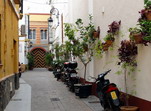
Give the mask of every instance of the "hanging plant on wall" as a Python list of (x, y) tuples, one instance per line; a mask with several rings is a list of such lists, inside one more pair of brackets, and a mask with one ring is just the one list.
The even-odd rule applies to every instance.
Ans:
[(98, 29), (93, 31), (93, 37), (95, 38), (99, 38), (100, 34), (100, 27), (98, 25)]
[(144, 9), (143, 9), (140, 11), (141, 17), (140, 19), (149, 20), (151, 20), (151, 1), (149, 0), (144, 0)]
[(140, 44), (144, 43), (143, 36), (141, 29), (140, 29), (136, 27), (132, 28), (129, 28), (130, 35), (129, 36), (130, 40), (134, 41), (136, 44)]
[(151, 21), (149, 20), (142, 20), (138, 22), (140, 23), (139, 24), (142, 31), (143, 39), (145, 41), (150, 43), (151, 41), (151, 27), (150, 29), (151, 25)]
[(121, 26), (121, 21), (118, 22), (114, 21), (109, 25), (109, 31), (108, 29), (107, 34), (104, 39), (105, 42), (101, 45), (103, 45), (103, 50), (106, 51), (107, 51), (110, 46), (112, 46), (113, 43), (115, 39), (115, 36), (119, 34), (120, 24)]
[[(137, 38), (135, 41), (136, 44), (141, 44), (141, 43), (145, 45), (146, 47), (148, 42), (149, 44), (151, 41), (151, 27), (150, 29), (151, 25), (151, 1), (147, 0), (144, 0), (144, 9), (143, 9), (139, 12), (141, 15), (139, 19), (138, 20), (139, 23), (138, 24), (139, 28), (130, 28), (129, 33), (130, 31), (130, 37)], [(132, 35), (133, 32), (138, 32), (137, 35), (135, 34)], [(138, 40), (139, 38), (139, 41), (136, 41)]]
[(109, 26), (109, 30), (106, 32), (111, 33), (114, 35), (117, 35), (119, 32), (120, 27), (121, 23), (121, 21), (116, 22), (118, 21), (113, 21)]

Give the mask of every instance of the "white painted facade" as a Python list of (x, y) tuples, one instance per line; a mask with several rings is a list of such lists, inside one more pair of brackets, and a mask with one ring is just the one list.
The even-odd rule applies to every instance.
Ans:
[[(88, 23), (88, 14), (92, 14), (94, 18), (94, 21), (95, 27), (100, 26), (101, 31), (100, 36), (101, 41), (105, 36), (108, 29), (108, 25), (112, 23), (115, 20), (121, 20), (121, 30), (120, 28), (121, 33), (119, 37), (117, 37), (114, 43), (114, 49), (104, 53), (102, 59), (94, 57), (92, 61), (89, 65), (87, 69), (87, 77), (90, 75), (96, 77), (102, 72), (103, 72), (109, 69), (112, 69), (111, 73), (107, 76), (111, 81), (117, 84), (119, 88), (123, 91), (125, 91), (124, 86), (124, 78), (123, 74), (119, 75), (114, 74), (121, 68), (117, 65), (118, 60), (117, 56), (118, 54), (117, 50), (120, 45), (120, 41), (124, 39), (128, 39), (129, 34), (128, 29), (135, 26), (140, 15), (139, 15), (138, 11), (139, 11), (144, 8), (143, 7), (143, 0), (53, 0), (53, 1), (52, 5), (59, 10), (60, 15), (59, 18), (60, 23), (61, 23), (61, 14), (63, 14), (64, 19), (64, 23), (68, 22), (73, 23), (75, 22), (77, 18), (82, 18), (85, 23)], [(151, 101), (151, 95), (150, 97), (151, 91), (151, 85), (150, 87), (151, 81), (151, 70), (150, 66), (151, 62), (150, 56), (151, 58), (151, 44), (149, 44), (149, 46), (138, 45), (138, 49), (137, 62), (138, 63), (137, 70), (141, 70), (133, 74), (135, 80), (131, 79), (131, 77), (129, 77), (128, 81), (129, 91), (134, 90), (136, 91), (136, 95), (133, 96), (135, 96), (146, 100)], [(58, 41), (61, 45), (61, 25), (59, 25), (54, 37), (54, 41), (58, 36), (60, 38), (55, 41)], [(84, 67), (83, 65), (79, 63), (79, 74), (82, 78), (84, 70), (83, 72)], [(61, 4), (58, 3), (61, 2), (65, 2)]]
[(19, 40), (19, 62), (25, 64), (26, 64), (25, 53), (25, 44), (24, 40), (25, 42), (25, 37), (20, 37)]
[[(94, 17), (94, 23), (96, 27), (100, 26), (101, 31), (100, 38), (102, 41), (105, 36), (108, 29), (108, 25), (112, 23), (115, 19), (117, 21), (121, 20), (121, 30), (120, 28), (121, 34), (116, 39), (114, 45), (114, 49), (107, 52), (103, 53), (103, 57), (101, 59), (99, 58), (94, 57), (93, 61), (89, 64), (87, 73), (87, 77), (90, 75), (96, 77), (102, 72), (103, 72), (109, 69), (112, 69), (111, 73), (107, 76), (111, 81), (117, 84), (119, 88), (123, 91), (125, 91), (124, 86), (124, 76), (123, 74), (119, 75), (114, 74), (121, 69), (117, 64), (119, 60), (118, 60), (117, 56), (118, 54), (117, 50), (120, 45), (120, 41), (124, 39), (128, 39), (129, 35), (128, 29), (135, 26), (139, 17), (140, 16), (138, 12), (142, 9), (143, 9), (144, 1), (142, 0), (125, 0), (127, 1), (121, 0), (73, 0), (69, 0), (70, 20), (70, 22), (74, 23), (77, 18), (82, 18), (86, 24), (87, 22), (89, 13), (93, 15)], [(150, 87), (151, 81), (151, 70), (150, 66), (151, 62), (150, 56), (151, 58), (151, 44), (149, 44), (149, 46), (138, 45), (138, 49), (137, 62), (138, 63), (137, 70), (141, 70), (134, 73), (133, 72), (133, 77), (129, 76), (128, 81), (129, 92), (131, 95), (131, 91), (136, 91), (136, 95), (133, 96), (135, 96), (146, 100), (151, 101), (151, 95), (150, 97), (151, 91), (151, 85)], [(83, 72), (84, 66), (81, 64), (79, 64), (79, 74), (82, 78), (83, 76)]]

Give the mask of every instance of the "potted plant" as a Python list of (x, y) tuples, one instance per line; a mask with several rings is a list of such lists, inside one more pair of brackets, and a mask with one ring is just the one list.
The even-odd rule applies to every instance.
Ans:
[(144, 6), (145, 8), (139, 12), (141, 15), (141, 16), (138, 21), (139, 22), (138, 26), (139, 25), (142, 32), (142, 36), (144, 45), (148, 45), (146, 44), (151, 42), (151, 29), (150, 31), (151, 24), (151, 20), (150, 22), (151, 18), (150, 19), (151, 15), (151, 1), (147, 0), (144, 0)]
[(143, 43), (143, 37), (141, 29), (139, 29), (137, 27), (133, 28), (129, 28), (130, 36), (129, 34), (130, 40), (135, 41), (136, 44), (140, 44)]
[(124, 95), (125, 99), (124, 97), (125, 101), (125, 105), (127, 106), (122, 106), (121, 109), (123, 111), (137, 111), (138, 107), (133, 106), (129, 106), (128, 97), (129, 99), (127, 82), (128, 75), (126, 74), (131, 74), (129, 73), (134, 72), (137, 65), (135, 58), (136, 58), (137, 52), (137, 47), (134, 42), (133, 42), (129, 40), (124, 40), (122, 41), (121, 42), (121, 46), (118, 50), (119, 54), (118, 55), (120, 60), (119, 64), (121, 65), (124, 70), (124, 75), (125, 91), (125, 97)]
[(104, 40), (107, 45), (107, 46), (111, 46), (113, 43), (115, 39), (113, 34), (112, 33), (108, 33), (105, 37)]
[(138, 22), (140, 23), (139, 24), (142, 31), (143, 36), (143, 40), (147, 42), (150, 42), (151, 40), (151, 32), (150, 28), (151, 26), (151, 22), (150, 21), (142, 20)]
[(34, 57), (33, 56), (29, 51), (27, 55), (28, 63), (28, 68), (29, 70), (33, 70), (34, 66)]
[(149, 0), (144, 0), (144, 5), (145, 9), (143, 9), (140, 11), (141, 15), (141, 18), (147, 20), (151, 20), (151, 1)]
[(107, 51), (110, 46), (112, 46), (112, 45), (114, 41), (114, 35), (111, 33), (109, 33), (105, 36), (104, 41), (106, 42), (102, 43), (103, 49), (103, 51)]
[(93, 37), (95, 38), (99, 38), (100, 32), (100, 27), (98, 26), (97, 32), (95, 29), (93, 32)]
[(107, 51), (110, 46), (112, 46), (113, 43), (115, 39), (115, 35), (119, 34), (120, 24), (121, 26), (121, 21), (118, 22), (114, 21), (109, 25), (109, 31), (108, 29), (107, 34), (104, 39), (105, 42), (101, 45), (103, 45), (103, 50), (106, 51)]
[(53, 69), (53, 62), (54, 54), (53, 54), (49, 52), (47, 53), (46, 54), (45, 58), (46, 64), (47, 66), (49, 71), (52, 71)]
[(114, 35), (117, 35), (119, 32), (120, 27), (121, 23), (121, 21), (116, 22), (118, 21), (113, 21), (109, 26), (109, 30), (106, 32), (111, 33)]
[(94, 26), (92, 22), (92, 17), (90, 14), (89, 19), (90, 21), (88, 25), (86, 26), (83, 25), (83, 23), (82, 19), (77, 19), (76, 24), (78, 31), (80, 36), (78, 37), (79, 41), (79, 42), (76, 46), (75, 44), (75, 49), (77, 50), (73, 51), (77, 53), (74, 53), (76, 57), (78, 57), (80, 59), (84, 66), (84, 74), (83, 81), (81, 81), (81, 84), (76, 84), (75, 87), (75, 94), (81, 98), (85, 98), (89, 96), (91, 94), (91, 90), (92, 84), (87, 84), (86, 82), (87, 66), (90, 62), (92, 58), (93, 54), (93, 52), (95, 41), (97, 39), (92, 38), (92, 36), (90, 36), (90, 31), (94, 29)]

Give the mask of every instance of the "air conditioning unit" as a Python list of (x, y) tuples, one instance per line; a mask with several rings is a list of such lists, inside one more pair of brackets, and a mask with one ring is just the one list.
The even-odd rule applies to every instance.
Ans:
[(21, 25), (21, 35), (26, 35), (26, 31), (25, 28), (26, 30), (25, 25)]

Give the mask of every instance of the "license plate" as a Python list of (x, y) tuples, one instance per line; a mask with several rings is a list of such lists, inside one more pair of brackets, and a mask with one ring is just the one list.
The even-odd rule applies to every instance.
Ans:
[(111, 95), (112, 99), (115, 99), (113, 100), (117, 99), (117, 96), (114, 90), (112, 93), (111, 91)]

